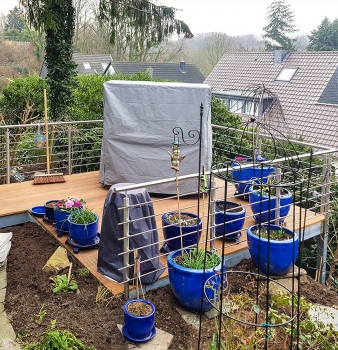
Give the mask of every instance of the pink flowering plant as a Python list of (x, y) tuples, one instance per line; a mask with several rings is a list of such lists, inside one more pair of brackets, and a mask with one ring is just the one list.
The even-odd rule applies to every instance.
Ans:
[(70, 212), (79, 208), (83, 207), (86, 203), (83, 199), (78, 198), (78, 197), (71, 196), (64, 199), (60, 200), (54, 205), (54, 209), (59, 210)]

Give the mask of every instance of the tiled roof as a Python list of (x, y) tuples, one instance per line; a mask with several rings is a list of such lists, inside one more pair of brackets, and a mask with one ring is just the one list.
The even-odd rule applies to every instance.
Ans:
[(156, 62), (152, 63), (142, 62), (129, 62), (113, 61), (112, 65), (115, 71), (115, 72), (135, 74), (139, 71), (144, 72), (152, 68), (153, 76), (159, 79), (177, 81), (185, 83), (204, 83), (205, 78), (199, 70), (195, 64), (189, 64), (184, 62), (172, 63), (162, 63)]
[[(97, 74), (102, 75), (106, 68), (112, 60), (111, 54), (91, 54), (73, 53), (72, 57), (77, 66), (77, 71), (78, 75), (82, 75)], [(47, 68), (44, 61), (40, 73), (40, 77), (47, 77)], [(89, 64), (88, 69), (85, 68), (84, 63)]]
[[(112, 58), (110, 54), (89, 54), (73, 53), (73, 57), (72, 55), (74, 61), (77, 65), (77, 71), (79, 75), (96, 74), (102, 75), (108, 65), (112, 60)], [(88, 63), (90, 68), (85, 69), (84, 63)]]
[[(263, 84), (278, 96), (282, 107), (286, 122), (294, 137), (301, 137), (309, 142), (331, 147), (338, 147), (338, 52), (294, 52), (289, 54), (281, 64), (274, 64), (274, 52), (250, 52), (246, 53), (226, 53), (221, 59), (206, 79), (205, 83), (209, 84), (214, 91), (243, 90), (253, 84)], [(283, 67), (288, 68), (298, 68), (290, 82), (275, 81)]]

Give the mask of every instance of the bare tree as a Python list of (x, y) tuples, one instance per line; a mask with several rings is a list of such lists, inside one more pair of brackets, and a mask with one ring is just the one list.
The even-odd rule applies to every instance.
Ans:
[(205, 61), (205, 69), (210, 72), (213, 68), (218, 62), (224, 54), (225, 52), (234, 51), (243, 51), (242, 47), (237, 39), (233, 37), (231, 37), (224, 33), (212, 32), (214, 33), (209, 33), (205, 35), (203, 44), (202, 53), (203, 57)]

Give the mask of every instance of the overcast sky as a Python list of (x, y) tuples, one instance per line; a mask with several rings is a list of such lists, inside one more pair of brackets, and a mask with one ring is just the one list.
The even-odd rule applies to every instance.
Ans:
[[(178, 12), (176, 17), (186, 22), (194, 34), (206, 32), (223, 32), (232, 36), (248, 34), (252, 34), (259, 35), (263, 33), (262, 28), (268, 24), (267, 19), (267, 9), (273, 0), (157, 0), (157, 2), (164, 5), (182, 9), (182, 12)], [(294, 13), (294, 23), (299, 30), (298, 34), (310, 34), (311, 30), (316, 29), (326, 15), (331, 21), (338, 18), (338, 0), (288, 0), (286, 4), (290, 4), (291, 9)], [(20, 2), (17, 0), (0, 0), (0, 12), (6, 13)]]

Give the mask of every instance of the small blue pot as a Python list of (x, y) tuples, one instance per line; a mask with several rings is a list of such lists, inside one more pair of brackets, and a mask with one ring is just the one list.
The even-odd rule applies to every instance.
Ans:
[[(244, 224), (246, 212), (242, 206), (237, 203), (228, 201), (216, 201), (215, 228), (215, 235), (219, 237), (224, 237), (224, 239), (233, 240), (239, 237)], [(217, 210), (217, 206), (222, 205), (224, 206), (225, 202), (226, 208), (223, 210)], [(242, 209), (239, 211), (231, 211), (231, 208), (238, 208), (238, 207)]]
[[(179, 225), (170, 224), (165, 218), (165, 213), (162, 217), (163, 236), (170, 251), (174, 251), (180, 249), (181, 249), (180, 229)], [(182, 226), (182, 234), (183, 248), (195, 245), (198, 243), (202, 232), (202, 220), (200, 217), (199, 221), (199, 225)], [(197, 215), (189, 212), (182, 212), (181, 215), (186, 214), (194, 218), (198, 217)]]
[[(220, 285), (219, 278), (215, 277), (212, 284), (213, 284), (212, 288), (206, 288), (206, 296), (204, 293), (204, 285), (209, 278), (213, 276), (218, 272), (221, 272), (221, 263), (214, 268), (206, 269), (205, 272), (202, 270), (187, 268), (176, 263), (173, 259), (176, 257), (181, 255), (181, 250), (172, 252), (168, 254), (168, 270), (170, 285), (174, 295), (180, 304), (185, 308), (192, 311), (202, 312), (210, 310), (213, 306), (208, 300), (217, 300), (217, 295)], [(223, 276), (225, 276), (225, 265), (224, 263)], [(184, 251), (188, 251), (191, 249), (187, 249)]]
[[(258, 222), (271, 222), (275, 220), (277, 215), (276, 204), (276, 196), (272, 195), (268, 196), (263, 194), (262, 195), (258, 192), (253, 191), (252, 185), (249, 189), (249, 201), (250, 205), (254, 218)], [(291, 206), (292, 200), (292, 195), (290, 191), (285, 190), (287, 193), (280, 195), (280, 213), (279, 217), (282, 222), (289, 212)]]
[(85, 245), (89, 244), (94, 241), (97, 235), (98, 231), (99, 219), (98, 215), (94, 214), (96, 215), (96, 219), (94, 222), (86, 224), (78, 224), (71, 221), (72, 220), (71, 215), (68, 217), (69, 231), (70, 238), (76, 243), (80, 245)]
[[(128, 337), (136, 341), (142, 341), (147, 340), (151, 338), (154, 331), (155, 307), (150, 301), (142, 299), (133, 299), (126, 302), (123, 307), (124, 315), (124, 326), (125, 330), (128, 335)], [(148, 304), (152, 309), (151, 313), (145, 316), (137, 316), (132, 314), (128, 312), (128, 305), (135, 302), (142, 302)]]
[[(243, 195), (247, 194), (252, 183), (253, 179), (258, 179), (263, 182), (266, 183), (269, 175), (274, 172), (274, 167), (264, 167), (256, 166), (258, 167), (247, 168), (243, 169), (233, 170), (232, 177), (235, 183), (236, 191), (237, 189), (238, 194)], [(232, 166), (239, 166), (239, 163), (233, 163)]]
[(53, 206), (49, 206), (49, 204), (54, 203), (56, 203), (60, 200), (49, 200), (44, 204), (45, 210), (45, 218), (50, 221), (54, 221), (55, 219), (54, 210)]
[(54, 209), (54, 215), (55, 219), (56, 227), (57, 230), (63, 232), (69, 232), (69, 225), (68, 218), (70, 214), (70, 212), (59, 210)]
[[(253, 233), (252, 231), (259, 229), (257, 224), (248, 228), (247, 231), (248, 248), (253, 262), (256, 267), (263, 272), (272, 275), (284, 275), (290, 271), (298, 256), (298, 251), (299, 243), (298, 234), (288, 229), (284, 228), (282, 229), (290, 236), (289, 240), (278, 241), (261, 238)], [(264, 225), (264, 227), (269, 226), (271, 230), (278, 230), (283, 227), (275, 225)], [(269, 260), (268, 257), (268, 249), (270, 245)]]

